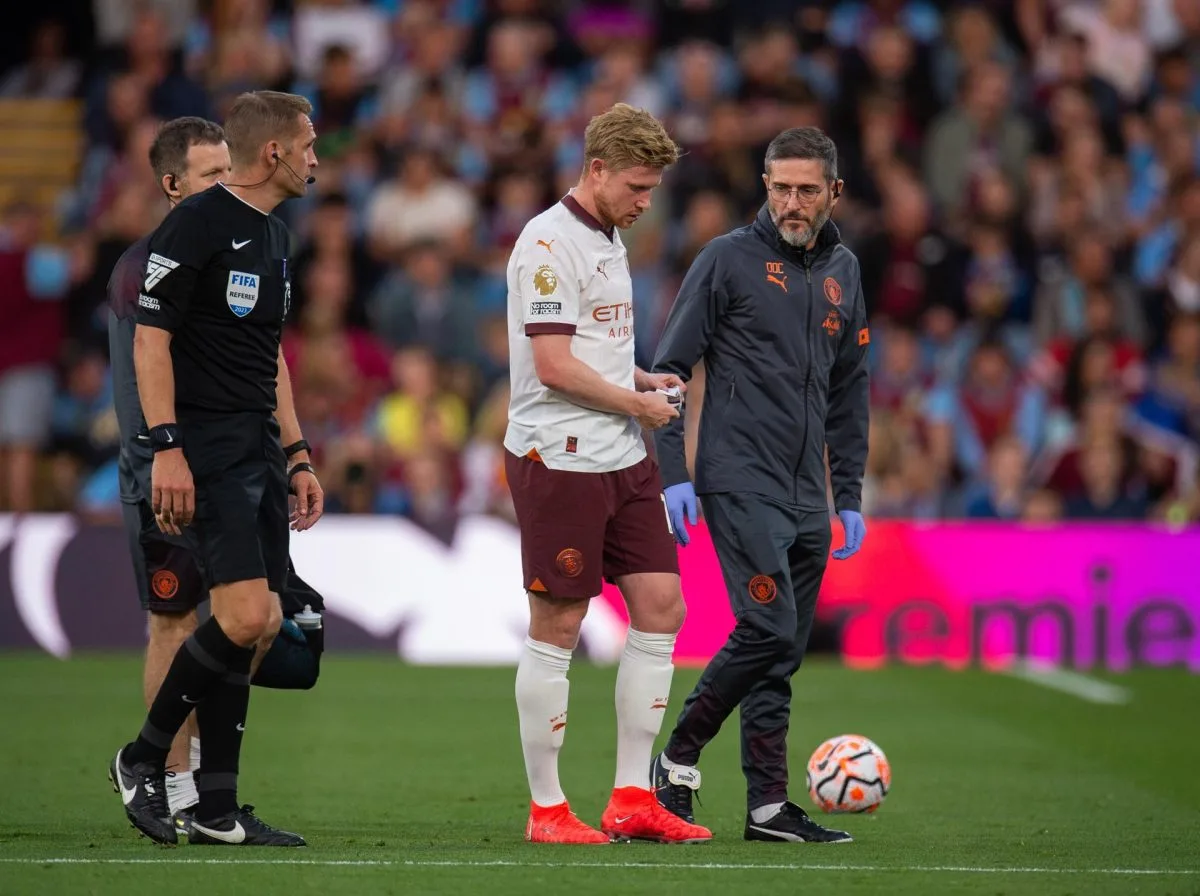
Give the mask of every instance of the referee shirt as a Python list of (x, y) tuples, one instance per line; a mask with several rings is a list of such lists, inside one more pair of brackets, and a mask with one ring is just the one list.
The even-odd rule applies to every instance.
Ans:
[(175, 381), (176, 413), (184, 417), (188, 412), (225, 413), (256, 412), (269, 415), (276, 410), (276, 384), (281, 331), (290, 303), (288, 260), (289, 236), (285, 225), (277, 218), (250, 205), (220, 184), (186, 199), (175, 207), (149, 239), (149, 255), (138, 299), (137, 323), (173, 332), (171, 348)]

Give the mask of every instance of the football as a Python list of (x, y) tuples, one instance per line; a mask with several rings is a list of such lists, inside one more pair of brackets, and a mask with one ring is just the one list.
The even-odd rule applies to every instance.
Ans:
[(810, 796), (816, 806), (827, 813), (871, 813), (877, 810), (889, 792), (891, 781), (890, 765), (883, 751), (870, 739), (857, 735), (849, 734), (830, 739), (821, 744), (812, 755), (807, 766), (806, 780)]

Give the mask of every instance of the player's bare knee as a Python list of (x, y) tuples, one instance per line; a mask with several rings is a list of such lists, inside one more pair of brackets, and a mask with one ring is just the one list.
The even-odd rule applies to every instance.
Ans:
[(577, 646), (580, 634), (582, 618), (574, 619), (567, 617), (553, 617), (539, 620), (531, 620), (529, 635), (533, 640), (553, 645), (563, 649), (572, 650)]
[(625, 598), (630, 617), (631, 626), (638, 631), (657, 634), (676, 634), (682, 628), (686, 615), (686, 607), (682, 597), (679, 576), (671, 574), (651, 573), (622, 577), (616, 581)]
[(670, 612), (670, 633), (678, 633), (683, 627), (687, 615), (686, 606), (681, 596), (672, 606)]
[(686, 607), (680, 591), (676, 590), (664, 603), (661, 614), (662, 633), (676, 634), (681, 630), (686, 618)]
[(630, 625), (637, 631), (654, 634), (677, 634), (682, 628), (686, 615), (686, 608), (681, 598), (674, 601), (663, 601), (650, 607), (641, 607), (636, 613), (630, 605)]
[(554, 645), (564, 649), (573, 650), (578, 643), (581, 627), (589, 605), (588, 600), (568, 599), (559, 599), (530, 592), (530, 620), (529, 635), (533, 640)]

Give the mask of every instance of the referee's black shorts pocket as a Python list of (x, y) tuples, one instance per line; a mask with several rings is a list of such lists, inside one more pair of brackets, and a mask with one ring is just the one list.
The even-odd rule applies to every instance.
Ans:
[(262, 458), (263, 416), (258, 414), (232, 414), (212, 415), (190, 414), (181, 420), (185, 456), (197, 487), (207, 479), (223, 475), (245, 463)]
[(257, 413), (189, 416), (184, 424), (184, 443), (196, 490), (196, 510), (194, 526), (201, 545), (201, 554), (209, 586), (265, 577), (272, 591), (281, 592), (286, 582), (289, 528), (286, 462), (278, 441), (278, 426), (271, 418)]
[(259, 512), (266, 486), (268, 470), (265, 461), (244, 462), (229, 470), (205, 476), (196, 483), (196, 511), (193, 526), (200, 542), (209, 587), (268, 576), (259, 531)]

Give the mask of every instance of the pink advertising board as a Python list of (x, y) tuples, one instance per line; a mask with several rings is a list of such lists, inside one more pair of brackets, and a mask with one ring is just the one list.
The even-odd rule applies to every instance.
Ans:
[[(1076, 525), (1029, 527), (1005, 524), (921, 524), (871, 521), (864, 549), (848, 562), (830, 560), (819, 603), (818, 617), (842, 624), (842, 656), (851, 666), (872, 667), (887, 663), (1002, 666), (1020, 657), (1077, 668), (1122, 670), (1137, 666), (1183, 665), (1200, 672), (1200, 527), (1177, 532), (1145, 525)], [(720, 648), (734, 624), (718, 562), (704, 525), (692, 530), (691, 546), (679, 551), (688, 616), (676, 651), (680, 662), (703, 664)], [(619, 594), (609, 585), (604, 598), (623, 614)], [(834, 545), (841, 543), (840, 527), (834, 524)]]

